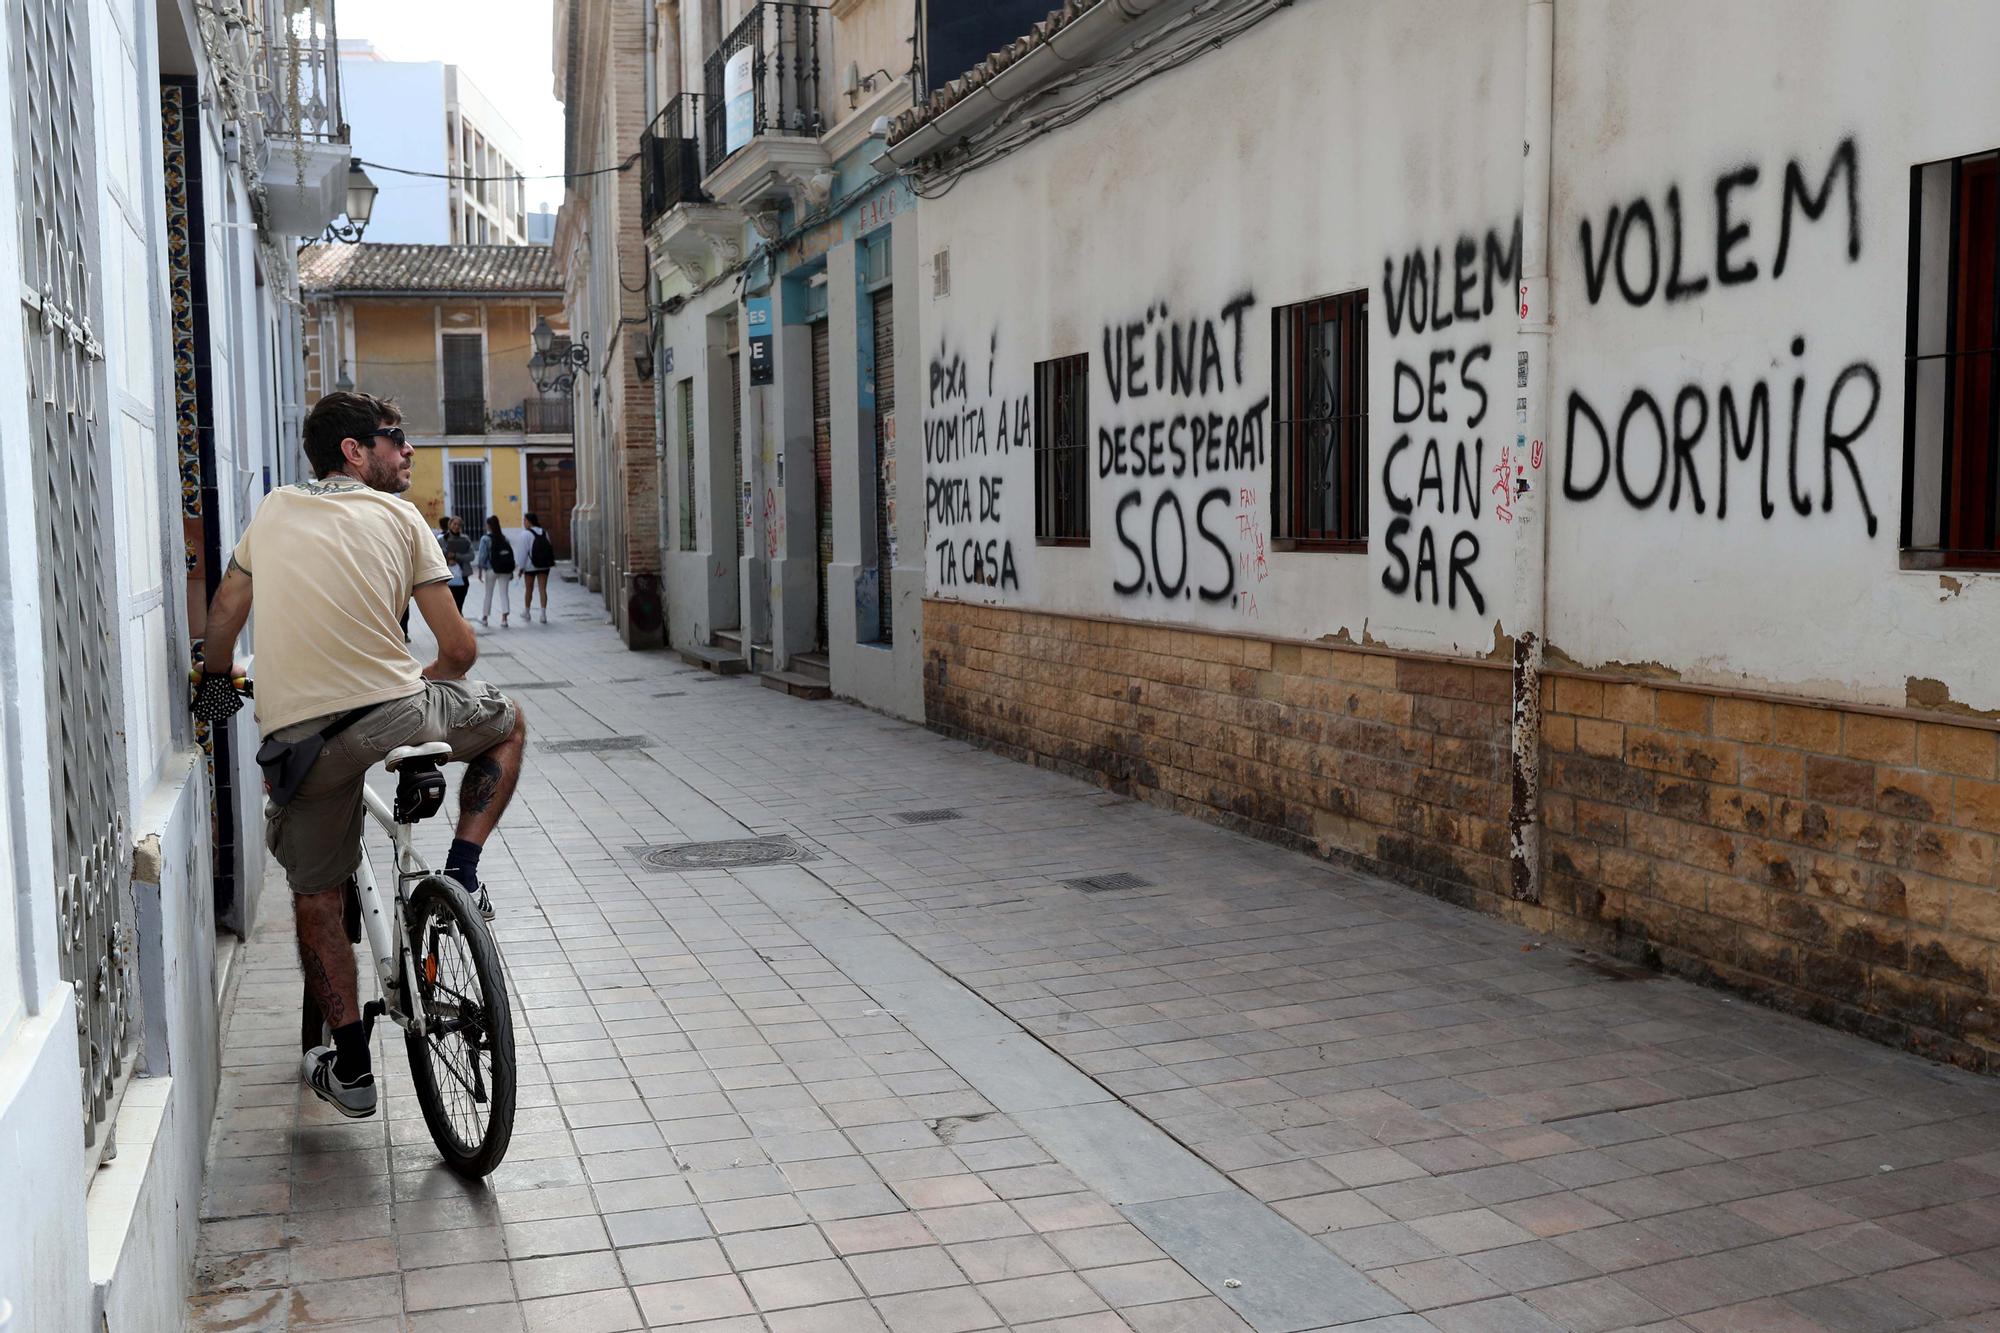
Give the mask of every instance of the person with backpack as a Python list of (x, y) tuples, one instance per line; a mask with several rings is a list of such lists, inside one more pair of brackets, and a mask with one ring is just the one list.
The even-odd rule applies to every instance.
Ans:
[(481, 624), (490, 627), (490, 616), (496, 588), (499, 592), (503, 629), (509, 626), (510, 585), (518, 567), (517, 554), (513, 543), (503, 529), (497, 516), (489, 516), (475, 556), (475, 567), (480, 570), (485, 587)]
[(556, 562), (556, 551), (546, 530), (540, 525), (536, 513), (530, 512), (524, 515), (526, 533), (531, 537), (527, 562), (524, 568), (524, 618), (532, 620), (535, 594), (538, 586), (541, 594), (541, 622), (547, 624), (547, 590), (550, 571)]

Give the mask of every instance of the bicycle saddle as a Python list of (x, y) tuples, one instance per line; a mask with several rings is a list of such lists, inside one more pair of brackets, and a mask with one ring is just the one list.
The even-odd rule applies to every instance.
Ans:
[(450, 752), (450, 743), (439, 741), (416, 745), (402, 746), (392, 749), (383, 760), (384, 766), (391, 772), (397, 771), (401, 766), (414, 760), (426, 759), (441, 762)]

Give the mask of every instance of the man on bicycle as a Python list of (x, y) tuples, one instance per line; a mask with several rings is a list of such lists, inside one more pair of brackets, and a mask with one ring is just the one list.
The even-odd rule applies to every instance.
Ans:
[[(453, 603), (447, 565), (421, 512), (407, 501), (412, 453), (392, 403), (363, 394), (335, 391), (318, 400), (304, 424), (304, 449), (317, 479), (277, 489), (266, 497), (236, 548), (208, 613), (204, 676), (231, 676), (233, 651), (257, 593), (256, 710), (268, 773), (281, 772), (290, 746), (302, 741), (306, 762), (289, 769), (290, 799), (271, 809), (265, 840), (293, 890), (299, 948), (307, 988), (332, 1032), (333, 1046), (315, 1046), (304, 1055), (304, 1079), (316, 1095), (350, 1118), (371, 1115), (377, 1103), (354, 957), (343, 923), (344, 898), (362, 854), (363, 784), (367, 770), (396, 747), (444, 740), (467, 767), (460, 784), (457, 832), (445, 866), (491, 919), (491, 905), (476, 873), (480, 852), (512, 795), (521, 767), (526, 731), (519, 706), (489, 685), (464, 679), (477, 657), (476, 637)], [(438, 659), (420, 669), (406, 648), (397, 620), (413, 598), (438, 642)]]

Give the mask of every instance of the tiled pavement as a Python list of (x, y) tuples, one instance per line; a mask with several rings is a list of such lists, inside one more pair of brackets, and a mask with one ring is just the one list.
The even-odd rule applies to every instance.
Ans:
[[(560, 584), (552, 623), (487, 634), (480, 675), (521, 689), (536, 739), (522, 791), (486, 861), (516, 1000), (523, 1103), (509, 1160), (481, 1187), (441, 1169), (410, 1097), (401, 1050), (380, 1049), (385, 1115), (344, 1123), (298, 1092), (295, 1047), (298, 978), (282, 891), (268, 891), (235, 999), (190, 1327), (847, 1333), (1035, 1329), (1042, 1333), (1553, 1330), (2000, 1330), (2000, 1087), (1677, 983), (1604, 965), (1487, 919), (1006, 760), (837, 702), (808, 703), (621, 648), (585, 593)], [(816, 859), (756, 870), (648, 871), (632, 855), (643, 844), (789, 834)], [(644, 748), (549, 752), (542, 742), (639, 736)], [(1061, 881), (1123, 871), (1148, 885), (1086, 894)], [(959, 819), (906, 825), (895, 814), (936, 807)], [(422, 834), (433, 853), (449, 838), (441, 820)]]

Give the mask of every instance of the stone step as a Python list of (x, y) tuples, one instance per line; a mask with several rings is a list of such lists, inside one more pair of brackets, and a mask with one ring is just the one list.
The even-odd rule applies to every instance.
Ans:
[(717, 646), (727, 649), (741, 656), (742, 636), (740, 630), (735, 628), (717, 629), (712, 632), (712, 639)]
[(768, 670), (760, 674), (761, 682), (767, 687), (784, 692), (794, 697), (812, 700), (831, 698), (830, 686), (825, 679), (791, 670), (782, 671)]
[(722, 675), (742, 674), (748, 670), (748, 664), (735, 648), (711, 645), (690, 645), (679, 650), (680, 659), (691, 666), (701, 667)]
[(790, 660), (790, 669), (806, 674), (814, 674), (823, 679), (830, 680), (830, 660), (825, 652), (797, 653)]

